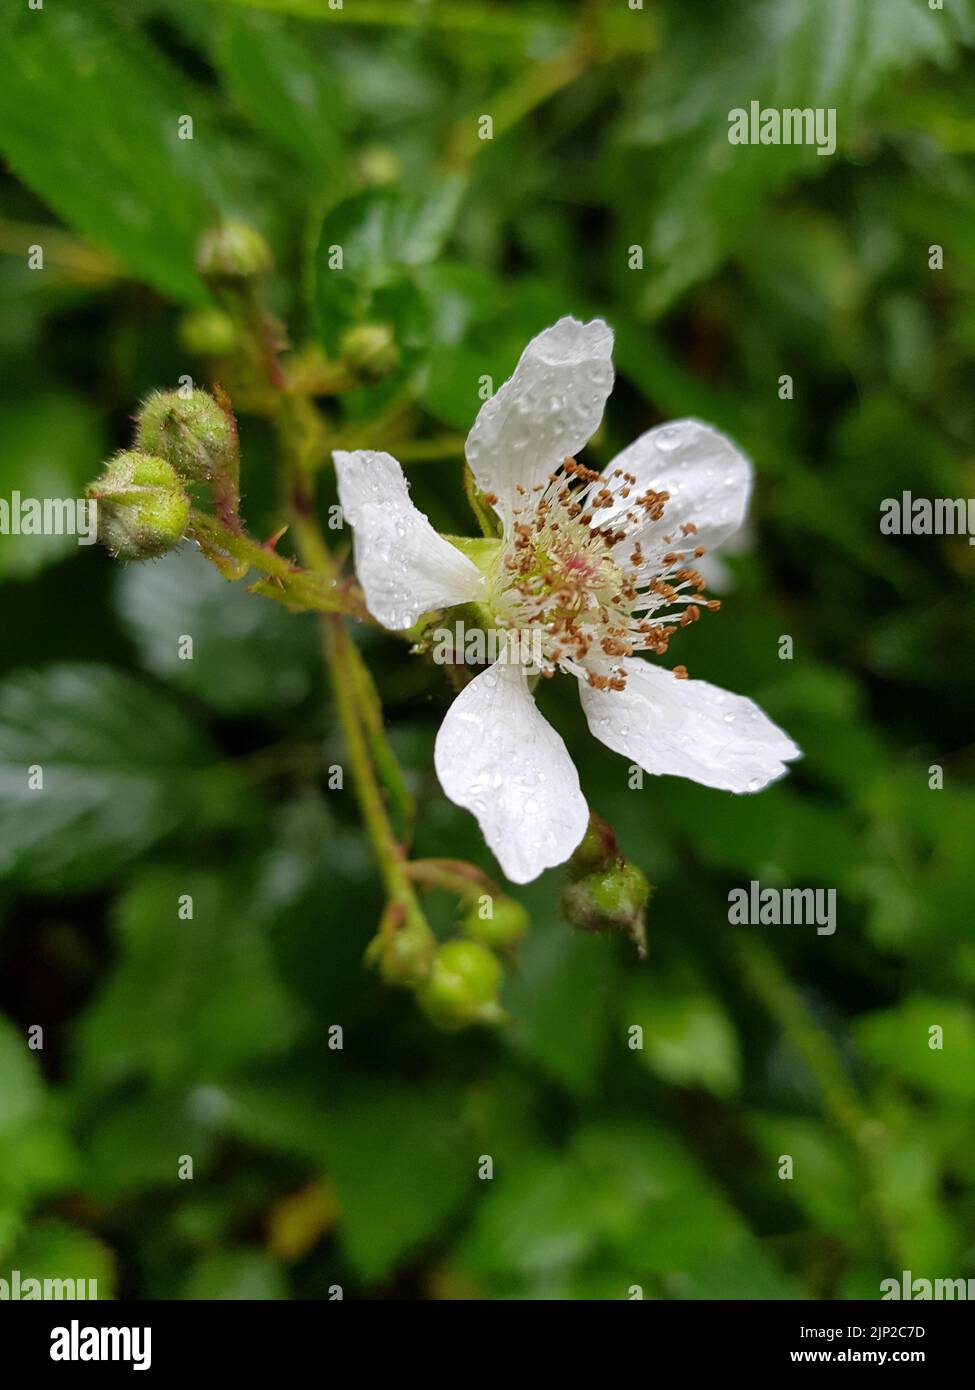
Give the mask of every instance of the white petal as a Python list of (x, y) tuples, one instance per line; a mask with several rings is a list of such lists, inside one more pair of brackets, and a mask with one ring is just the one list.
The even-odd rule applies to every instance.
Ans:
[[(598, 514), (601, 526), (620, 514), (649, 489), (670, 494), (660, 521), (634, 526), (623, 548), (629, 553), (637, 539), (649, 558), (655, 547), (661, 550), (674, 549), (681, 538), (681, 523), (693, 523), (697, 530), (687, 543), (710, 551), (741, 526), (747, 511), (752, 481), (752, 465), (730, 439), (709, 425), (689, 418), (654, 428), (640, 436), (608, 465), (603, 474), (611, 480), (618, 469), (635, 476), (638, 480), (628, 500)], [(672, 537), (672, 543), (663, 541), (664, 535)]]
[(487, 843), (510, 881), (523, 884), (532, 880), (545, 869), (565, 862), (580, 843), (588, 825), (588, 811), (577, 773), (561, 737), (538, 711), (528, 687), (523, 666), (498, 662), (477, 676), (456, 698), (447, 713), (436, 740), (434, 758), (437, 774), (447, 798), (474, 813)]
[(483, 405), (466, 442), (466, 456), (480, 490), (497, 495), (496, 511), (509, 524), (513, 508), (519, 505), (518, 484), (528, 492), (538, 483), (543, 483), (567, 456), (573, 456), (587, 443), (598, 426), (613, 383), (612, 332), (601, 319), (585, 324), (566, 316), (531, 340), (522, 354), (512, 377)]
[(753, 701), (700, 680), (682, 680), (664, 668), (631, 658), (623, 662), (628, 677), (624, 691), (599, 691), (580, 681), (581, 702), (593, 735), (649, 773), (682, 776), (711, 787), (739, 793), (758, 791), (785, 773), (785, 763), (802, 755), (790, 738), (769, 719)]
[(387, 453), (368, 451), (334, 452), (339, 496), (345, 518), (354, 528), (355, 569), (369, 612), (388, 629), (399, 630), (412, 626), (421, 614), (435, 608), (462, 603), (482, 596), (485, 580), (471, 561), (441, 536), (410, 500), (408, 483), (398, 462)]

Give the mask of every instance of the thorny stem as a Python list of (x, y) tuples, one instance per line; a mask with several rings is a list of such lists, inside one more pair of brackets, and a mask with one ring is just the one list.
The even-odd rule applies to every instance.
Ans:
[[(395, 833), (386, 808), (373, 757), (385, 753), (381, 707), (370, 676), (345, 627), (341, 613), (371, 621), (358, 586), (340, 576), (340, 565), (330, 552), (315, 516), (310, 484), (320, 460), (324, 438), (324, 422), (305, 393), (303, 382), (292, 380), (278, 356), (283, 345), (276, 323), (264, 313), (254, 293), (246, 295), (244, 320), (257, 361), (271, 393), (268, 403), (283, 461), (284, 500), (303, 569), (246, 536), (237, 524), (194, 513), (189, 533), (225, 573), (239, 565), (241, 574), (253, 566), (267, 577), (255, 587), (259, 592), (321, 611), (323, 650), (350, 762), (357, 798), (385, 884), (392, 913), (388, 909), (384, 919), (396, 924), (409, 917), (422, 918), (413, 886), (405, 870), (405, 852)], [(389, 777), (408, 822), (411, 817), (408, 792)]]
[(253, 568), (267, 578), (253, 586), (262, 594), (298, 608), (323, 612), (343, 612), (365, 621), (372, 621), (365, 608), (361, 591), (350, 581), (300, 568), (284, 557), (216, 517), (194, 510), (186, 534), (225, 574), (234, 573), (238, 579)]
[(370, 754), (368, 742), (355, 697), (352, 674), (353, 659), (350, 654), (351, 640), (341, 619), (333, 615), (322, 619), (324, 647), (337, 709), (349, 755), (357, 796), (390, 899), (404, 905), (415, 904), (415, 896), (404, 866), (404, 853), (392, 829)]
[[(405, 854), (390, 822), (370, 747), (370, 733), (381, 733), (381, 711), (372, 682), (340, 615), (331, 612), (322, 618), (323, 650), (348, 754), (357, 797), (390, 900), (406, 915), (419, 915), (420, 908), (406, 868)], [(336, 564), (324, 540), (302, 480), (292, 466), (291, 521), (299, 553), (310, 568), (324, 575), (331, 582), (336, 583)]]

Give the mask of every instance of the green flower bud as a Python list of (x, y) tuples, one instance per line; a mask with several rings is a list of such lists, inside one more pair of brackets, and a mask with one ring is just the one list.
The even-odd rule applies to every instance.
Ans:
[(473, 905), (461, 923), (461, 930), (466, 937), (499, 952), (509, 951), (516, 947), (526, 932), (529, 924), (529, 915), (523, 906), (512, 898), (498, 897), (493, 900), (492, 917), (482, 917), (480, 905)]
[(238, 282), (267, 274), (272, 266), (271, 252), (263, 236), (253, 227), (240, 221), (230, 220), (204, 234), (197, 246), (196, 257), (197, 268), (204, 278), (218, 282)]
[(401, 171), (400, 159), (393, 150), (386, 146), (372, 145), (362, 150), (358, 158), (358, 165), (360, 176), (365, 183), (376, 186), (392, 184), (399, 178)]
[(232, 317), (218, 308), (206, 308), (186, 314), (180, 323), (179, 334), (182, 344), (189, 352), (202, 357), (224, 357), (233, 353), (238, 344), (238, 329)]
[(645, 955), (646, 943), (644, 914), (651, 890), (646, 877), (637, 866), (626, 861), (613, 863), (566, 884), (562, 896), (563, 911), (571, 924), (581, 930), (594, 933), (610, 931), (622, 932), (635, 942), (641, 955)]
[(387, 985), (402, 986), (414, 986), (419, 984), (429, 975), (437, 945), (436, 940), (422, 916), (412, 915), (397, 923), (397, 917), (402, 917), (402, 909), (391, 904), (377, 935), (367, 948), (366, 957), (367, 963), (377, 965), (382, 979)]
[(399, 364), (400, 356), (392, 328), (386, 324), (362, 324), (349, 329), (341, 336), (340, 353), (343, 363), (356, 375), (371, 380), (378, 380), (395, 370)]
[(568, 869), (570, 878), (579, 879), (597, 871), (624, 862), (619, 852), (614, 831), (610, 825), (594, 812), (590, 812), (590, 820), (585, 836), (569, 860)]
[(476, 1022), (496, 1022), (503, 1016), (497, 998), (502, 980), (502, 969), (497, 959), (485, 946), (471, 940), (455, 940), (438, 947), (429, 976), (419, 987), (418, 998), (427, 1016), (442, 1029), (457, 1030)]
[(236, 469), (238, 444), (235, 424), (232, 419), (207, 392), (196, 388), (190, 397), (184, 399), (177, 392), (155, 392), (144, 402), (137, 418), (136, 447), (142, 451), (166, 459), (187, 482), (203, 482)]
[(134, 451), (119, 453), (110, 460), (100, 478), (87, 487), (86, 496), (97, 503), (98, 530), (99, 538), (116, 558), (124, 560), (142, 560), (159, 556), (176, 546), (183, 537), (190, 515), (190, 499), (174, 469), (163, 459)]

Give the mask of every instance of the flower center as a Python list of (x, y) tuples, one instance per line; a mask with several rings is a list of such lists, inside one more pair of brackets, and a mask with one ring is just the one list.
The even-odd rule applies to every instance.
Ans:
[[(704, 582), (693, 562), (705, 553), (689, 539), (698, 529), (689, 521), (678, 526), (676, 537), (663, 518), (670, 494), (648, 490), (639, 495), (636, 477), (618, 469), (608, 478), (566, 458), (561, 469), (530, 494), (521, 486), (510, 538), (501, 555), (492, 601), (497, 622), (507, 629), (539, 629), (543, 656), (542, 674), (552, 676), (559, 667), (587, 680), (597, 689), (623, 689), (627, 680), (622, 659), (642, 650), (663, 654), (676, 630), (699, 618), (702, 608), (717, 610), (719, 602), (702, 598)], [(676, 667), (676, 674), (686, 677), (686, 668)]]

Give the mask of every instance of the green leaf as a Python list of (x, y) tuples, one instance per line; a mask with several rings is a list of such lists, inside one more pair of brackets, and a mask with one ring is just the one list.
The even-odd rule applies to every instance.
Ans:
[(0, 1075), (4, 1079), (0, 1092), (0, 1137), (23, 1126), (26, 1122), (36, 1119), (44, 1107), (44, 1087), (37, 1067), (35, 1054), (28, 1048), (26, 1033), (19, 1029), (0, 1015)]
[(438, 1087), (397, 1091), (387, 1085), (338, 1102), (330, 1111), (325, 1143), (329, 1174), (337, 1186), (342, 1244), (354, 1268), (367, 1282), (381, 1279), (442, 1228), (476, 1179), (476, 1155), (465, 1142), (457, 1120), (457, 1096)]
[(718, 1000), (700, 990), (683, 991), (678, 987), (637, 980), (627, 995), (623, 1016), (626, 1028), (636, 1025), (643, 1029), (643, 1048), (636, 1054), (653, 1073), (669, 1084), (682, 1087), (702, 1086), (724, 1100), (737, 1094), (741, 1081), (741, 1061), (737, 1036), (732, 1023)]
[[(131, 676), (110, 668), (79, 663), (54, 665), (41, 670), (15, 673), (0, 683), (0, 873), (10, 874), (40, 892), (54, 892), (90, 886), (111, 878), (121, 866), (177, 827), (205, 824), (234, 785), (228, 769), (212, 768), (213, 750), (174, 703)], [(31, 790), (31, 768), (40, 769), (43, 785)]]
[[(794, 1201), (817, 1230), (829, 1231), (839, 1236), (855, 1235), (862, 1224), (862, 1192), (853, 1152), (849, 1144), (832, 1135), (819, 1118), (764, 1114), (752, 1117), (750, 1127), (766, 1157), (769, 1186), (778, 1182), (783, 1196)], [(778, 1179), (779, 1160), (784, 1154), (794, 1159), (792, 1179)]]
[(28, 1046), (26, 1030), (17, 1028), (0, 1015), (0, 1252), (8, 1251), (20, 1230), (25, 1213), (33, 1200), (67, 1186), (75, 1178), (75, 1161), (40, 1075), (36, 1055)]
[[(60, 215), (112, 251), (142, 279), (180, 300), (201, 303), (206, 297), (192, 266), (196, 242), (226, 193), (226, 178), (216, 162), (212, 115), (204, 93), (185, 82), (160, 56), (149, 49), (122, 14), (107, 11), (95, 0), (61, 0), (38, 11), (20, 7), (0, 34), (0, 146), (15, 171)], [(194, 139), (180, 139), (177, 126), (184, 115), (194, 119)]]
[[(374, 972), (363, 969), (363, 956), (383, 909), (382, 889), (358, 833), (341, 829), (326, 800), (312, 792), (281, 807), (260, 861), (255, 896), (261, 907), (277, 970), (291, 992), (306, 1003), (311, 1013), (323, 1024), (347, 1017), (367, 994), (379, 989)], [(341, 931), (323, 930), (323, 904), (328, 906), (328, 920), (344, 923)]]
[[(11, 1253), (11, 1268), (20, 1269), (21, 1279), (94, 1281), (97, 1286), (98, 1300), (109, 1300), (114, 1296), (116, 1279), (114, 1254), (102, 1242), (87, 1232), (60, 1220), (48, 1219), (36, 1224)], [(88, 1298), (90, 1290), (86, 1288), (83, 1297)]]
[(680, 1141), (660, 1127), (634, 1121), (588, 1124), (574, 1133), (567, 1150), (518, 1154), (518, 1162), (500, 1170), (478, 1207), (473, 1228), (460, 1246), (460, 1269), (508, 1297), (557, 1299), (582, 1296), (593, 1283), (593, 1263), (599, 1261), (601, 1292), (623, 1299), (632, 1284), (640, 1284), (649, 1298), (659, 1288), (678, 1290), (681, 1297), (771, 1296), (795, 1297), (795, 1291), (750, 1235), (717, 1188), (704, 1176)]
[(126, 1087), (111, 1097), (93, 1102), (90, 1088), (79, 1085), (78, 1095), (84, 1106), (84, 1131), (82, 1143), (83, 1190), (97, 1201), (111, 1202), (142, 1192), (160, 1190), (167, 1193), (180, 1190), (179, 1161), (184, 1154), (193, 1158), (195, 1182), (208, 1176), (222, 1132), (220, 1127), (227, 1108), (223, 1090), (215, 1086), (142, 1090)]
[(0, 412), (0, 429), (5, 440), (0, 466), (0, 499), (12, 506), (12, 494), (18, 491), (23, 499), (53, 499), (71, 503), (70, 521), (75, 534), (20, 535), (0, 533), (0, 577), (26, 579), (68, 555), (79, 553), (78, 512), (74, 502), (82, 500), (84, 486), (98, 470), (103, 449), (94, 411), (79, 398), (65, 394), (35, 396), (16, 403), (5, 404)]
[[(861, 859), (857, 849), (853, 815), (844, 804), (831, 804), (827, 807), (801, 797), (786, 785), (775, 785), (757, 796), (735, 798), (731, 809), (726, 797), (675, 778), (668, 790), (671, 823), (692, 839), (700, 860), (713, 867), (773, 882), (810, 880), (822, 884), (834, 884), (860, 868)], [(759, 695), (758, 702), (768, 708)]]
[[(863, 1016), (853, 1027), (859, 1051), (874, 1065), (931, 1095), (950, 1100), (975, 1100), (975, 1012), (966, 1004), (953, 999), (916, 996), (895, 1008)], [(939, 1046), (939, 1035), (929, 1031), (936, 1027), (941, 1029)]]
[(221, 1118), (223, 1129), (257, 1148), (276, 1154), (297, 1155), (320, 1167), (326, 1162), (326, 1147), (331, 1110), (331, 1098), (326, 1099), (319, 1084), (289, 1069), (286, 1074), (273, 1073), (255, 1082), (235, 1082), (226, 1092), (229, 1104)]
[[(313, 617), (289, 613), (246, 592), (244, 584), (227, 582), (192, 546), (185, 546), (150, 565), (131, 565), (122, 570), (117, 581), (117, 607), (147, 669), (226, 714), (298, 704), (308, 693), (318, 664), (317, 630)], [(192, 637), (192, 659), (181, 657), (181, 641)]]
[(353, 4), (333, 7), (327, 0), (215, 0), (220, 4), (290, 16), (338, 27), (365, 25), (389, 28), (416, 28), (430, 26), (471, 34), (476, 40), (492, 36), (523, 40), (541, 37), (563, 38), (563, 24), (548, 4), (529, 3), (520, 0), (517, 8), (511, 4), (502, 6), (470, 0), (440, 0), (427, 11), (393, 0), (358, 0)]
[[(294, 1003), (277, 978), (270, 949), (256, 917), (250, 885), (230, 870), (220, 874), (172, 869), (149, 869), (120, 900), (116, 915), (120, 958), (109, 983), (86, 1014), (79, 1030), (78, 1070), (90, 1085), (107, 1085), (142, 1074), (158, 1085), (215, 1078), (244, 1064), (280, 1054), (292, 1045), (302, 1023)], [(191, 901), (192, 919), (179, 914)]]
[[(764, 108), (835, 108), (839, 151), (852, 144), (858, 115), (893, 72), (921, 60), (945, 60), (951, 51), (951, 38), (942, 18), (914, 0), (824, 0), (813, 6), (805, 0), (749, 0), (718, 12), (683, 7), (671, 28), (668, 63), (639, 86), (627, 135), (638, 144), (658, 145), (661, 185), (653, 201), (653, 227), (648, 232), (652, 266), (643, 303), (648, 312), (660, 312), (688, 287), (714, 270), (727, 255), (743, 245), (774, 194), (796, 176), (823, 176), (832, 161), (807, 145), (730, 145), (729, 112), (757, 100)], [(646, 191), (641, 180), (640, 195), (646, 207)]]
[(307, 41), (301, 41), (265, 16), (230, 13), (225, 18), (217, 48), (218, 62), (232, 95), (256, 128), (266, 132), (276, 144), (316, 171), (323, 189), (335, 199), (348, 179), (346, 131), (349, 123), (348, 104), (343, 92), (341, 78), (326, 54)]
[(506, 987), (503, 1004), (516, 1022), (509, 1036), (512, 1047), (543, 1068), (548, 1075), (574, 1093), (585, 1095), (591, 1091), (606, 1048), (613, 985), (616, 977), (613, 943), (604, 938), (575, 933), (565, 922), (553, 916), (550, 903), (543, 894), (530, 891), (521, 896), (532, 917), (532, 927), (519, 952), (519, 967)]
[[(455, 175), (419, 192), (388, 188), (370, 189), (354, 195), (330, 211), (323, 220), (314, 261), (314, 307), (319, 335), (330, 352), (336, 352), (344, 329), (364, 320), (393, 323), (401, 351), (408, 360), (427, 342), (430, 332), (430, 312), (418, 286), (415, 273), (439, 256), (456, 218), (465, 182)], [(342, 267), (335, 264), (341, 251)]]
[(283, 1300), (288, 1297), (287, 1282), (281, 1267), (257, 1250), (245, 1248), (222, 1250), (206, 1257), (193, 1268), (184, 1285), (180, 1295), (183, 1299), (206, 1301), (242, 1300), (247, 1301)]

